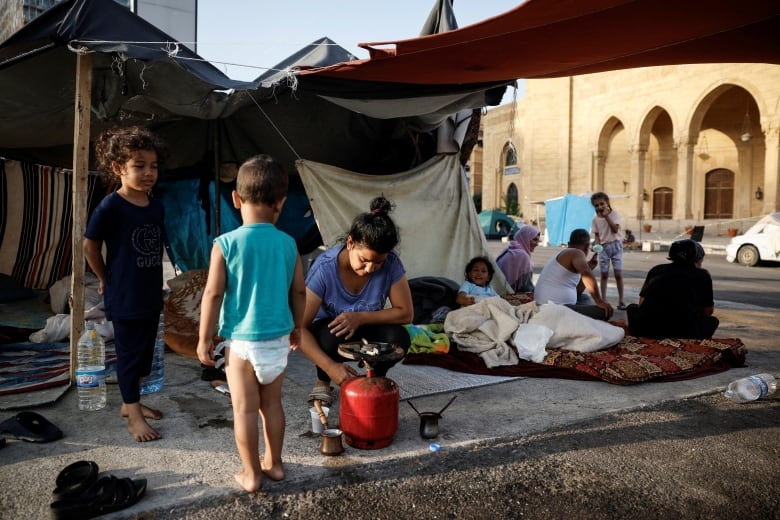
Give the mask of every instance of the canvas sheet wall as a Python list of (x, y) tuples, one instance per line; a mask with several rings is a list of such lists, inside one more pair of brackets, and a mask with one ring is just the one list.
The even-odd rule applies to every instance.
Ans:
[[(21, 287), (44, 290), (72, 272), (72, 172), (67, 169), (0, 158), (0, 274), (8, 275)], [(166, 211), (166, 230), (171, 247), (172, 259), (179, 270), (207, 269), (215, 229), (215, 186), (213, 181), (203, 184), (200, 179), (161, 179), (154, 189), (155, 196), (162, 200)], [(295, 238), (302, 252), (309, 252), (319, 244), (319, 237), (306, 195), (301, 186), (292, 186), (277, 226)], [(232, 206), (230, 195), (235, 183), (220, 183), (220, 232), (226, 232), (241, 225), (240, 215)], [(88, 216), (107, 192), (95, 171), (88, 176), (87, 206)]]
[[(17, 161), (0, 159), (0, 273), (9, 275), (22, 286), (33, 289), (48, 289), (54, 282), (71, 273), (72, 207), (72, 174), (67, 170)], [(87, 206), (91, 211), (103, 195), (100, 191), (97, 176), (90, 175), (88, 179)]]
[[(400, 243), (397, 249), (407, 271), (407, 278), (426, 276), (448, 277), (460, 284), (464, 279), (465, 264), (474, 256), (490, 256), (457, 155), (439, 155), (413, 169), (396, 174), (382, 175), (370, 175), (352, 172), (324, 164), (303, 160), (296, 161), (296, 166), (305, 187), (324, 245), (332, 246), (345, 236), (355, 215), (368, 210), (371, 199), (382, 194), (396, 205), (391, 215), (400, 229)], [(493, 286), (500, 295), (507, 291), (506, 280), (498, 269), (493, 280)]]
[[(369, 175), (351, 172), (311, 161), (299, 161), (297, 166), (306, 191), (291, 190), (295, 203), (286, 204), (283, 229), (294, 236), (301, 247), (309, 241), (315, 218), (324, 244), (333, 245), (346, 233), (354, 215), (367, 210), (371, 198), (383, 193), (397, 205), (393, 217), (401, 229), (401, 242), (399, 246), (409, 278), (421, 276), (445, 276), (459, 283), (463, 280), (464, 266), (472, 256), (490, 255), (456, 155), (440, 155), (410, 171), (389, 175)], [(20, 285), (34, 289), (46, 289), (71, 272), (72, 176), (69, 170), (47, 166), (0, 159), (0, 272), (12, 276)], [(160, 183), (160, 194), (166, 205), (166, 226), (174, 251), (179, 250), (182, 271), (206, 267), (214, 229), (206, 223), (205, 209), (214, 202), (213, 185), (206, 205), (200, 200), (198, 182)], [(104, 195), (102, 186), (96, 175), (89, 174), (87, 203), (90, 213)], [(222, 233), (238, 224), (229, 210), (222, 213)], [(506, 292), (506, 283), (499, 271), (492, 284), (501, 293)], [(179, 199), (169, 195), (178, 191)]]

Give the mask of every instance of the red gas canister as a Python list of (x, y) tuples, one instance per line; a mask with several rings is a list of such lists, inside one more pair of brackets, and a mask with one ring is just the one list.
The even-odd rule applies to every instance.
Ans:
[(378, 449), (390, 445), (398, 427), (400, 393), (397, 384), (392, 380), (386, 377), (373, 377), (370, 370), (366, 377), (360, 377), (347, 381), (341, 385), (340, 399), (340, 428), (344, 433), (347, 444), (358, 449)]

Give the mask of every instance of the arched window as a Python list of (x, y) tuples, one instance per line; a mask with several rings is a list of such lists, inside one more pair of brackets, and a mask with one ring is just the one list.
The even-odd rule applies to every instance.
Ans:
[(734, 173), (730, 170), (721, 168), (713, 170), (707, 173), (705, 177), (705, 192), (704, 215), (704, 219), (721, 219), (733, 217), (734, 185)]
[(652, 219), (672, 219), (673, 189), (666, 187), (660, 187), (653, 190), (652, 211)]
[(505, 147), (503, 152), (504, 156), (503, 162), (504, 166), (504, 175), (512, 175), (520, 173), (520, 169), (518, 165), (518, 158), (516, 149), (512, 143), (508, 143)]
[(514, 183), (510, 183), (507, 189), (506, 198), (506, 213), (509, 215), (517, 215), (519, 210), (518, 191), (517, 187)]

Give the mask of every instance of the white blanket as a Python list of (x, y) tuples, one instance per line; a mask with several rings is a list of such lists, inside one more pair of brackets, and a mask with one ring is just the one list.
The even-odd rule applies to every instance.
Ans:
[(528, 323), (544, 326), (552, 330), (553, 334), (548, 343), (546, 348), (561, 348), (581, 352), (591, 352), (607, 348), (620, 342), (625, 334), (624, 329), (599, 320), (593, 319), (576, 312), (563, 305), (549, 304), (539, 306), (539, 311), (529, 319)]
[(591, 352), (609, 347), (620, 342), (624, 336), (624, 330), (606, 322), (592, 319), (561, 305), (549, 304), (538, 306), (533, 302), (515, 307), (501, 297), (485, 299), (448, 313), (444, 323), (444, 329), (461, 350), (478, 354), (489, 369), (496, 366), (517, 364), (520, 358), (541, 363), (546, 355), (546, 349), (559, 348), (582, 352)]
[[(513, 365), (519, 362), (515, 349), (508, 343), (523, 318), (528, 308), (524, 306), (514, 307), (501, 297), (494, 297), (481, 300), (471, 305), (449, 312), (445, 318), (444, 329), (458, 345), (459, 350), (476, 353), (482, 358), (488, 368), (504, 365)], [(526, 305), (536, 305), (532, 303)]]

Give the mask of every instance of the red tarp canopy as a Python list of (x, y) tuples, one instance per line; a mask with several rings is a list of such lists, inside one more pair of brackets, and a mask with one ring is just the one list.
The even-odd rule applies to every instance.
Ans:
[(371, 59), (346, 62), (303, 74), (321, 77), (379, 82), (434, 85), (451, 84), (480, 84), (526, 78), (548, 78), (647, 66), (696, 63), (763, 63), (780, 64), (780, 0), (529, 0), (513, 10), (481, 22), (453, 31), (406, 40), (361, 44), (371, 55)]

